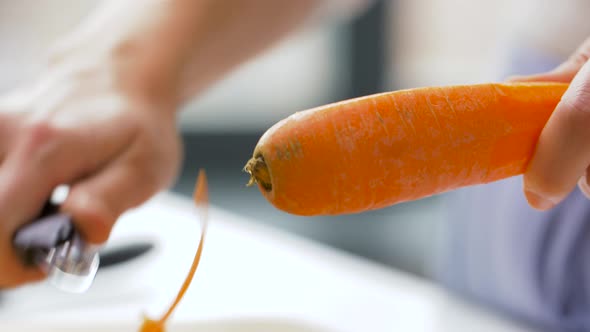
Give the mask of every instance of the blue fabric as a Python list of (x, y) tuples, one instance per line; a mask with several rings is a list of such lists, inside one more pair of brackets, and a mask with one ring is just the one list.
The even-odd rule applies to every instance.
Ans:
[[(522, 177), (516, 177), (487, 185), (465, 188), (446, 195), (448, 202), (448, 216), (438, 257), (437, 276), (442, 283), (460, 294), (477, 301), (487, 304), (514, 316), (540, 326), (549, 331), (590, 331), (590, 222), (590, 203), (577, 189), (560, 205), (548, 212), (539, 212), (529, 207), (522, 192)], [(526, 74), (544, 71), (555, 67), (561, 60), (542, 57), (536, 53), (524, 51), (516, 54), (509, 74)]]

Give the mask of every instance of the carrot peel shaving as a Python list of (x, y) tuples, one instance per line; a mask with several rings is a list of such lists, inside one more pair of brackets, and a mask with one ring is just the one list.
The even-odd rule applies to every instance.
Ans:
[(201, 232), (200, 241), (190, 269), (182, 285), (177, 294), (175, 299), (162, 317), (156, 320), (145, 317), (143, 319), (143, 323), (139, 331), (142, 332), (164, 332), (166, 323), (184, 296), (190, 286), (200, 261), (204, 245), (204, 242), (207, 231), (208, 223), (208, 189), (205, 171), (201, 169), (198, 176), (193, 197), (194, 202), (198, 209), (200, 215), (201, 225)]

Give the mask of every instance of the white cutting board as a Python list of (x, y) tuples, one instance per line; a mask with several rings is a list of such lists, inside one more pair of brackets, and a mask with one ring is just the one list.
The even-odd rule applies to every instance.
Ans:
[[(325, 328), (304, 323), (285, 320), (259, 319), (245, 319), (243, 320), (232, 320), (214, 321), (194, 323), (172, 323), (166, 327), (166, 332), (335, 332), (335, 330)], [(81, 331), (90, 332), (135, 332), (139, 331), (139, 323), (132, 324), (128, 323), (116, 324), (101, 323), (97, 324), (83, 324), (53, 327), (49, 327), (39, 324), (30, 324), (24, 327), (19, 327), (15, 325), (11, 327), (6, 327), (6, 331), (33, 332), (77, 332)]]
[[(230, 332), (267, 331), (354, 332), (358, 331), (459, 332), (464, 331), (493, 332), (529, 332), (534, 330), (510, 322), (481, 309), (454, 299), (431, 283), (348, 254), (261, 225), (213, 207), (210, 212), (211, 222), (202, 262), (193, 284), (174, 316), (169, 332), (196, 331), (226, 331)], [(136, 331), (144, 311), (152, 317), (159, 315), (171, 300), (189, 267), (199, 235), (198, 223), (193, 214), (191, 201), (169, 194), (164, 194), (124, 216), (113, 233), (111, 245), (135, 239), (151, 239), (158, 247), (154, 252), (131, 263), (100, 273), (90, 291), (83, 296), (63, 294), (44, 284), (5, 293), (0, 308), (0, 331), (28, 332), (87, 331)]]

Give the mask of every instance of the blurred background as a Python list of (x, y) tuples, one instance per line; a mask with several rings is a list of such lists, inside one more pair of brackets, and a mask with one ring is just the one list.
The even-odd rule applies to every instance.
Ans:
[[(422, 276), (433, 249), (433, 239), (441, 213), (441, 197), (434, 197), (381, 210), (352, 216), (305, 218), (288, 215), (273, 208), (255, 188), (246, 188), (248, 177), (242, 170), (261, 134), (274, 123), (294, 112), (335, 101), (383, 91), (428, 85), (490, 81), (502, 79), (506, 46), (513, 43), (512, 11), (505, 10), (510, 1), (460, 0), (377, 1), (359, 17), (349, 21), (332, 20), (306, 27), (239, 69), (187, 106), (179, 120), (185, 143), (186, 160), (178, 181), (172, 190), (184, 195), (191, 195), (198, 168), (205, 167), (210, 177), (211, 200), (213, 204), (261, 223), (285, 230)], [(0, 89), (5, 90), (25, 81), (37, 70), (45, 50), (55, 38), (73, 26), (95, 7), (97, 2), (76, 0), (48, 1), (25, 0), (21, 1), (0, 1)]]

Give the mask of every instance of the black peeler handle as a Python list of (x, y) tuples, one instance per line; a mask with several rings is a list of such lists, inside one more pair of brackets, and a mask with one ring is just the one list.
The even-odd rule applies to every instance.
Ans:
[(46, 257), (50, 250), (71, 239), (74, 234), (74, 227), (72, 219), (69, 215), (59, 212), (58, 206), (47, 203), (43, 209), (38, 219), (20, 228), (15, 234), (13, 240), (13, 245), (22, 262), (27, 266), (33, 266), (38, 264)]
[(14, 235), (13, 245), (25, 266), (35, 266), (41, 268), (47, 273), (49, 282), (61, 290), (76, 293), (83, 293), (91, 286), (98, 270), (100, 259), (98, 252), (100, 246), (87, 244), (75, 229), (72, 217), (68, 214), (60, 213), (58, 206), (48, 203), (36, 220), (20, 228)]

